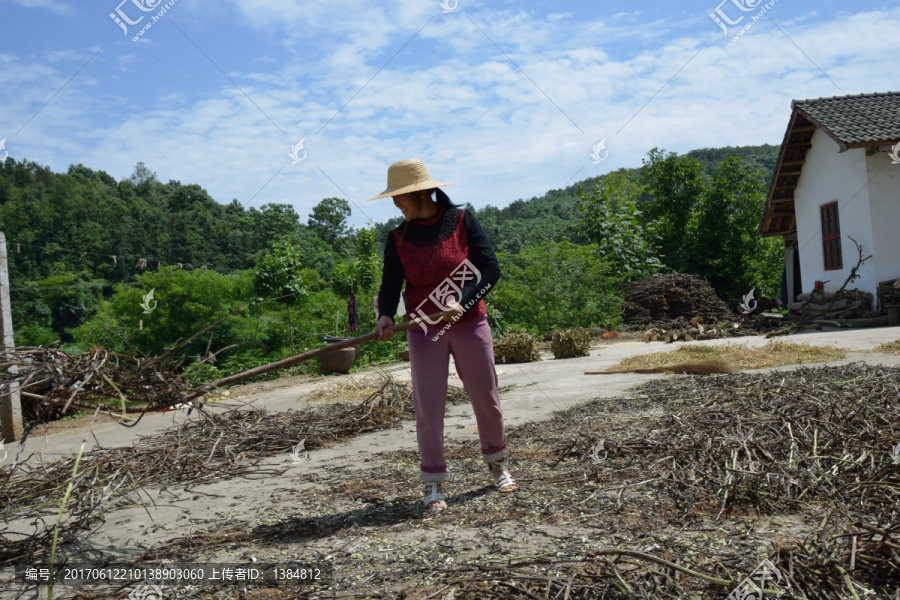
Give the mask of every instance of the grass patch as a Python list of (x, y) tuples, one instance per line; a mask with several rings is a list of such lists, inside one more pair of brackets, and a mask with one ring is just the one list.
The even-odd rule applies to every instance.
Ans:
[(879, 352), (897, 355), (900, 355), (900, 339), (891, 342), (883, 343), (875, 348), (874, 351)]
[(86, 411), (78, 409), (65, 416), (59, 418), (58, 421), (65, 421), (79, 419), (89, 414)]
[(779, 341), (773, 341), (762, 347), (751, 347), (741, 344), (729, 344), (722, 346), (700, 345), (683, 345), (673, 351), (660, 352), (628, 358), (610, 368), (610, 372), (649, 368), (666, 367), (694, 361), (717, 358), (725, 361), (742, 370), (798, 364), (825, 362), (847, 357), (847, 350), (830, 346), (817, 346)]

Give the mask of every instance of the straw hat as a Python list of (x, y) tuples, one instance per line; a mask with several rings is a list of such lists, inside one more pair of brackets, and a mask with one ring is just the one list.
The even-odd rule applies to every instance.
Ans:
[(454, 185), (453, 183), (439, 182), (432, 179), (422, 159), (407, 159), (393, 163), (389, 166), (387, 176), (387, 187), (383, 192), (369, 199), (370, 201), (390, 196), (394, 196), (419, 190), (426, 190), (448, 185)]

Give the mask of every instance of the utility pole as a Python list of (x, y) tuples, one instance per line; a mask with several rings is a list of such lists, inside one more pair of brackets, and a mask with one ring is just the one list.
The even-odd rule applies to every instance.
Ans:
[[(3, 442), (13, 442), (21, 439), (24, 430), (19, 387), (18, 381), (14, 381), (9, 384), (8, 392), (0, 397), (0, 436)], [(8, 258), (5, 234), (0, 231), (0, 339), (4, 352), (11, 352), (15, 346), (13, 332), (9, 289)], [(17, 368), (12, 366), (10, 372)]]

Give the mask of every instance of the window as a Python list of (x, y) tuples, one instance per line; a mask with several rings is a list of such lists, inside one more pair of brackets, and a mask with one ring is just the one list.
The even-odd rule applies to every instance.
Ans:
[(838, 211), (838, 203), (835, 201), (820, 207), (823, 246), (824, 266), (825, 270), (837, 270), (842, 269), (842, 255), (841, 248), (840, 227)]

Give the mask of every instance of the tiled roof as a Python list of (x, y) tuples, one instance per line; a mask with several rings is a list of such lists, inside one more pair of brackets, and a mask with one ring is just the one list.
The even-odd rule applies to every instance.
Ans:
[(812, 122), (823, 129), (841, 145), (842, 150), (855, 146), (869, 145), (874, 142), (897, 142), (900, 138), (900, 91), (803, 100), (793, 100), (792, 107), (802, 113)]
[(794, 209), (794, 195), (815, 131), (820, 130), (836, 142), (842, 152), (852, 148), (866, 148), (873, 149), (900, 142), (900, 92), (888, 92), (792, 101), (792, 112), (781, 148), (758, 231), (761, 236), (786, 235), (796, 232), (796, 217)]

